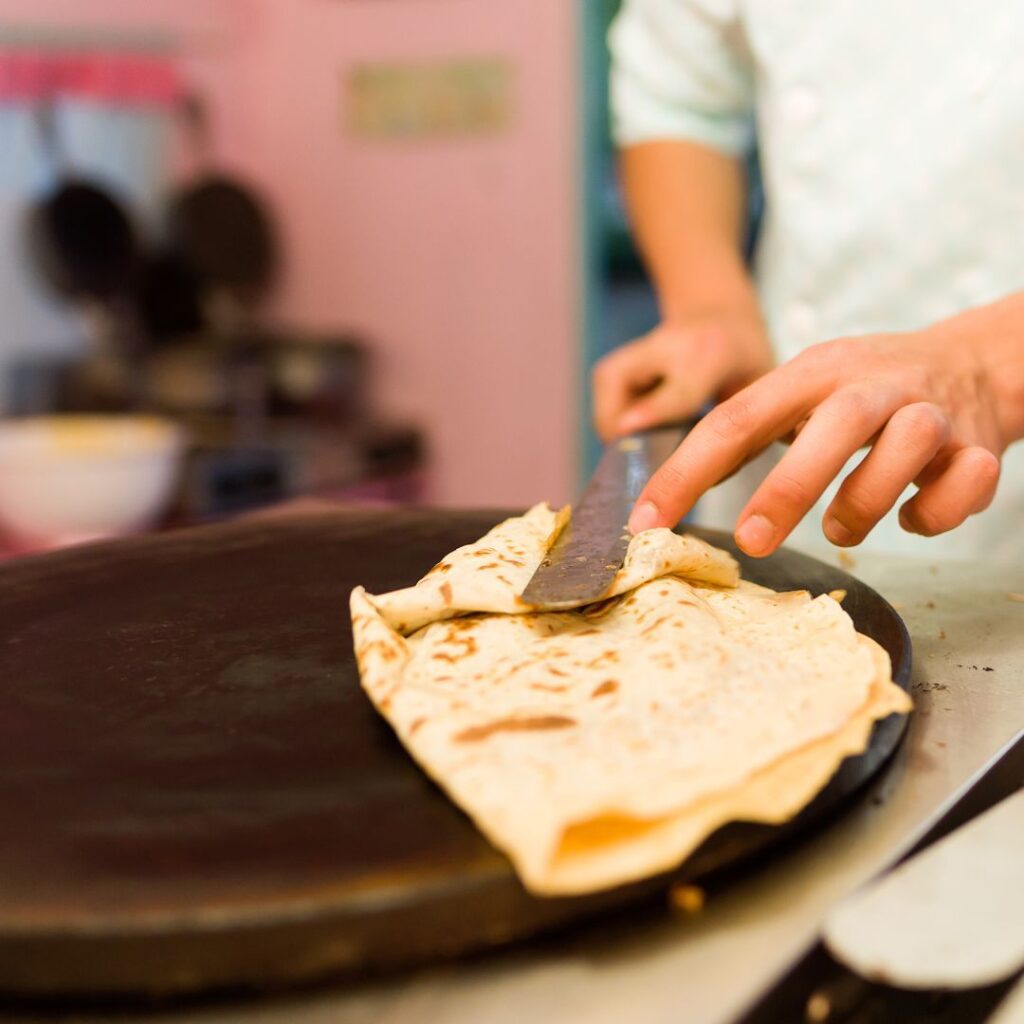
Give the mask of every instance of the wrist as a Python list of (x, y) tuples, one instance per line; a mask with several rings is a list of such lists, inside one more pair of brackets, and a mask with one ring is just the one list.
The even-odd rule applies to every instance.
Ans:
[(691, 259), (681, 259), (666, 273), (654, 275), (662, 321), (667, 324), (683, 326), (697, 319), (710, 319), (717, 316), (727, 319), (746, 319), (761, 324), (760, 306), (754, 284), (738, 255), (730, 251), (717, 252), (709, 244), (704, 250), (704, 254), (694, 253)]
[(676, 296), (673, 301), (660, 301), (661, 323), (669, 328), (688, 329), (698, 325), (719, 326), (733, 333), (763, 340), (767, 338), (767, 332), (759, 304), (755, 294), (735, 291), (726, 293), (705, 293), (699, 296)]
[(659, 308), (662, 324), (674, 327), (686, 327), (698, 322), (711, 322), (718, 321), (724, 324), (740, 324), (754, 328), (765, 334), (765, 327), (759, 304), (754, 293), (740, 290), (718, 291), (707, 290), (700, 294), (676, 294), (670, 297), (666, 296), (660, 299)]
[(667, 328), (690, 332), (697, 328), (728, 341), (728, 346), (742, 362), (761, 362), (770, 358), (771, 348), (764, 319), (755, 294), (751, 291), (747, 293), (733, 293), (717, 295), (702, 295), (700, 301), (679, 302), (672, 306), (664, 304), (661, 324)]
[(1024, 293), (959, 315), (932, 329), (940, 332), (939, 343), (950, 345), (967, 361), (977, 388), (984, 400), (992, 403), (1004, 446), (1024, 438)]
[(979, 337), (979, 359), (989, 392), (995, 399), (996, 417), (1002, 431), (1006, 445), (1024, 439), (1024, 330), (990, 345), (985, 337)]

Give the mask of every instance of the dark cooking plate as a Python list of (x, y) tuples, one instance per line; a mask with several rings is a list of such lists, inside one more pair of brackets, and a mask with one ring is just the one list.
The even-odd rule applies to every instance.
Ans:
[[(0, 570), (0, 989), (25, 993), (142, 992), (288, 983), (330, 973), (356, 973), (478, 950), (663, 893), (669, 882), (741, 862), (819, 820), (879, 769), (899, 741), (905, 720), (895, 717), (878, 724), (868, 753), (846, 761), (826, 790), (796, 820), (779, 828), (734, 824), (715, 834), (674, 874), (584, 898), (537, 899), (524, 892), (510, 866), (412, 762), (359, 689), (348, 622), (347, 594), (357, 582), (378, 593), (409, 584), (450, 550), (483, 534), (502, 513), (407, 510), (342, 512), (210, 527), (110, 543), (14, 562)], [(846, 573), (784, 550), (766, 560), (743, 564), (748, 578), (779, 589), (848, 590), (844, 604), (859, 629), (887, 648), (901, 686), (909, 682), (910, 646), (902, 621), (878, 594)], [(732, 548), (726, 535), (704, 534), (716, 544)]]

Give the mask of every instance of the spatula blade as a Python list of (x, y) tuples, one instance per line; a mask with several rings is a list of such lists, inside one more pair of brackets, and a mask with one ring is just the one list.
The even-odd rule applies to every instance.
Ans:
[(685, 435), (686, 428), (673, 426), (628, 436), (608, 445), (581, 499), (568, 522), (523, 592), (523, 600), (537, 607), (552, 610), (566, 609), (601, 600), (621, 567), (631, 538), (627, 525), (632, 507), (649, 477), (669, 456)]

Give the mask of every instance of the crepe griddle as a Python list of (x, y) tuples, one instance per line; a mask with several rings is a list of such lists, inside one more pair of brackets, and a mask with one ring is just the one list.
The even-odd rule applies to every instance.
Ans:
[[(477, 951), (657, 896), (675, 879), (695, 879), (755, 856), (819, 820), (876, 773), (900, 740), (905, 719), (895, 716), (877, 725), (869, 751), (846, 761), (831, 783), (797, 819), (780, 827), (731, 825), (713, 835), (676, 873), (585, 897), (540, 899), (525, 892), (508, 863), (414, 763), (360, 690), (349, 630), (348, 593), (357, 582), (377, 593), (408, 585), (453, 548), (476, 539), (507, 512), (376, 511), (314, 514), (201, 528), (103, 544), (8, 563), (0, 579), (0, 990), (24, 994), (168, 993), (227, 987), (283, 985), (329, 974), (358, 974)], [(748, 578), (779, 589), (848, 590), (845, 605), (859, 629), (887, 648), (900, 685), (908, 684), (911, 646), (900, 618), (873, 590), (837, 569), (783, 550), (765, 561), (742, 561)], [(727, 535), (704, 532), (712, 542), (735, 551)]]

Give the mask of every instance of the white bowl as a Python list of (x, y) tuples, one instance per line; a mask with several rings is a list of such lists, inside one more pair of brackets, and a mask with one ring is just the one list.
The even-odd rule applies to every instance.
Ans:
[(0, 527), (18, 543), (31, 547), (56, 547), (137, 532), (153, 525), (167, 508), (179, 475), (184, 449), (182, 432), (173, 423), (150, 416), (55, 416), (0, 422)]

